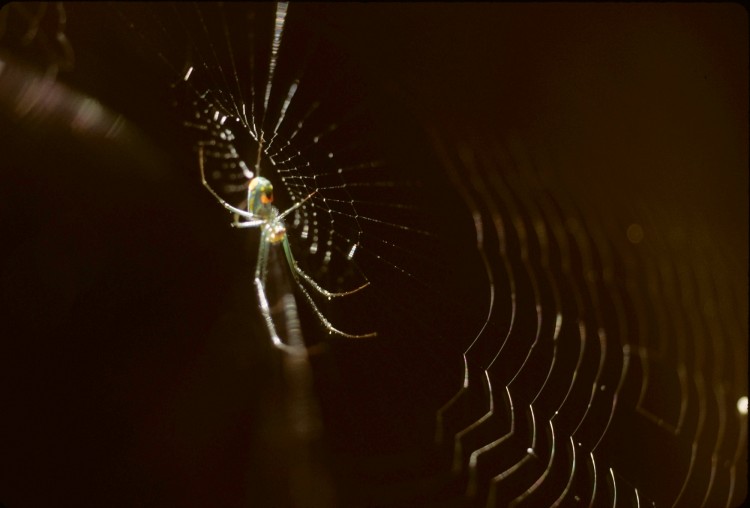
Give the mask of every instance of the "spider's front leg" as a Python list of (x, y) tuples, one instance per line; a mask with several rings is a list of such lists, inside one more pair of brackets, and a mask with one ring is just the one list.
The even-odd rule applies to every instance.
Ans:
[(230, 225), (235, 228), (246, 228), (259, 227), (266, 223), (267, 221), (260, 219), (249, 220), (244, 222), (239, 221), (240, 216), (238, 214), (234, 214), (234, 218), (233, 221)]
[(233, 206), (228, 203), (222, 198), (218, 194), (208, 183), (205, 176), (204, 159), (204, 147), (203, 143), (198, 144), (199, 156), (199, 164), (202, 184), (217, 200), (225, 209), (249, 220), (258, 222), (258, 224), (237, 227), (254, 227), (261, 224), (264, 221), (259, 221), (252, 213)]
[(310, 193), (310, 194), (300, 201), (296, 203), (292, 206), (276, 217), (276, 221), (281, 221), (289, 214), (297, 209), (317, 194), (317, 189)]

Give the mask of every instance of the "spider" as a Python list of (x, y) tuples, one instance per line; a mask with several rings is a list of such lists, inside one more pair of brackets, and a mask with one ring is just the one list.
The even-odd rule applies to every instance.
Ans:
[[(374, 337), (377, 333), (351, 334), (339, 330), (332, 325), (318, 308), (310, 294), (299, 280), (302, 279), (317, 292), (328, 299), (354, 294), (368, 286), (369, 282), (349, 291), (339, 292), (330, 292), (322, 287), (299, 267), (292, 253), (283, 219), (311, 199), (318, 191), (314, 191), (280, 214), (273, 204), (273, 186), (270, 180), (260, 176), (255, 176), (249, 180), (247, 187), (247, 210), (232, 206), (219, 196), (208, 183), (205, 177), (204, 162), (204, 146), (199, 144), (199, 163), (202, 183), (223, 207), (234, 214), (233, 228), (250, 228), (259, 227), (261, 232), (258, 256), (256, 262), (254, 281), (262, 315), (273, 343), (277, 348), (290, 352), (297, 353), (299, 348), (285, 344), (277, 334), (266, 295), (266, 280), (268, 269), (270, 247), (281, 244), (294, 280), (312, 309), (329, 333), (353, 339)], [(246, 219), (240, 222), (240, 217)]]

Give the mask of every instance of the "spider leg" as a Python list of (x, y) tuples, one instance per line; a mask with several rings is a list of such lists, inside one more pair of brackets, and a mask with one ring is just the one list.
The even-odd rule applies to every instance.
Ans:
[(362, 285), (349, 291), (339, 292), (331, 292), (325, 289), (321, 286), (311, 277), (300, 268), (293, 256), (289, 243), (288, 238), (285, 236), (283, 240), (283, 248), (289, 265), (292, 270), (292, 274), (297, 282), (299, 282), (299, 277), (301, 277), (313, 288), (320, 294), (330, 299), (333, 298), (351, 295), (369, 286), (369, 281)]
[(301, 206), (307, 201), (313, 197), (317, 192), (317, 190), (315, 190), (306, 197), (292, 206), (276, 217), (276, 220), (280, 221), (290, 213), (295, 210)]
[[(249, 228), (261, 226), (267, 222), (266, 220), (262, 219), (257, 219), (244, 221), (244, 222), (240, 221), (241, 216), (235, 213), (233, 216), (233, 220), (231, 226), (237, 228)], [(245, 206), (244, 204), (240, 206)]]
[(265, 288), (269, 257), (269, 246), (267, 229), (263, 228), (261, 232), (259, 244), (259, 250), (256, 262), (255, 278), (260, 280), (264, 287)]
[(235, 219), (230, 225), (231, 227), (240, 228), (249, 228), (262, 226), (266, 221), (260, 220), (254, 220), (243, 222), (239, 222), (241, 221)]
[(377, 332), (372, 332), (364, 334), (350, 334), (337, 329), (329, 322), (318, 308), (308, 291), (304, 287), (303, 285), (299, 284), (298, 287), (310, 305), (312, 309), (326, 329), (331, 333), (339, 335), (346, 338), (356, 339), (367, 338), (372, 338), (377, 336)]
[(247, 211), (233, 206), (229, 204), (216, 193), (208, 183), (205, 177), (204, 162), (204, 145), (199, 143), (199, 164), (202, 183), (207, 190), (215, 197), (224, 208), (236, 214), (248, 219), (253, 220), (257, 218), (254, 215)]
[(274, 346), (288, 353), (296, 355), (307, 355), (307, 350), (302, 346), (290, 346), (284, 343), (278, 335), (275, 325), (272, 318), (269, 304), (266, 295), (265, 284), (268, 260), (269, 246), (265, 232), (261, 236), (261, 240), (256, 265), (254, 283), (262, 315)]
[(255, 278), (254, 282), (263, 318), (265, 322), (274, 346), (290, 354), (299, 355), (307, 355), (307, 351), (306, 348), (297, 346), (290, 346), (284, 343), (277, 334), (270, 312), (270, 308), (265, 293), (265, 288), (262, 282), (259, 278)]

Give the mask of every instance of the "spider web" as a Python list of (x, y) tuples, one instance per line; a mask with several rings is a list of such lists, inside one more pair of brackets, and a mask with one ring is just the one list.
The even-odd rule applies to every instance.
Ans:
[(744, 450), (747, 437), (746, 416), (737, 404), (743, 397), (747, 370), (745, 361), (728, 352), (746, 349), (743, 289), (708, 266), (738, 266), (737, 259), (718, 246), (707, 224), (697, 216), (685, 222), (644, 206), (628, 210), (625, 221), (617, 217), (598, 218), (597, 213), (585, 212), (586, 198), (575, 202), (559, 192), (562, 184), (543, 157), (530, 156), (519, 142), (478, 144), (481, 134), (473, 133), (473, 144), (444, 156), (449, 169), (470, 175), (465, 186), (471, 207), (482, 220), (480, 249), (497, 290), (487, 325), (465, 352), (466, 378), (459, 392), (438, 412), (438, 438), (453, 453), (452, 467), (468, 497), (483, 506), (555, 506), (577, 504), (592, 506), (693, 506), (738, 506), (745, 494)]
[[(164, 71), (163, 89), (171, 89), (184, 134), (179, 151), (191, 146), (184, 164), (197, 171), (199, 145), (205, 148), (208, 181), (229, 202), (239, 207), (245, 199), (247, 180), (257, 172), (273, 181), (280, 211), (316, 192), (287, 222), (292, 249), (302, 268), (327, 289), (342, 291), (370, 282), (368, 288), (354, 296), (318, 304), (335, 327), (351, 333), (377, 332), (378, 338), (364, 342), (331, 338), (334, 374), (322, 374), (320, 394), (333, 447), (348, 465), (339, 469), (354, 498), (372, 486), (372, 473), (385, 480), (400, 475), (434, 474), (439, 465), (433, 462), (434, 412), (459, 374), (443, 359), (458, 351), (480, 325), (486, 303), (480, 298), (476, 306), (461, 304), (488, 293), (486, 276), (476, 263), (467, 211), (449, 184), (422, 128), (403, 114), (395, 95), (363, 78), (355, 63), (316, 26), (326, 17), (307, 6), (166, 5), (113, 7), (129, 39), (148, 57), (159, 61), (156, 72)], [(299, 297), (305, 339), (314, 344), (322, 326)], [(253, 340), (266, 341), (267, 332), (255, 326)], [(430, 325), (436, 312), (441, 316), (441, 330)], [(226, 228), (229, 218), (224, 215), (216, 224)], [(410, 481), (397, 482), (411, 491)], [(247, 249), (251, 261), (256, 248)], [(388, 417), (395, 411), (403, 420)], [(435, 370), (445, 374), (433, 380)]]
[[(159, 64), (144, 69), (146, 89), (176, 102), (177, 119), (169, 124), (186, 173), (197, 180), (197, 145), (207, 146), (207, 176), (230, 203), (242, 204), (241, 185), (255, 169), (261, 130), (265, 141), (259, 172), (274, 182), (280, 211), (316, 189), (317, 195), (287, 222), (294, 251), (304, 269), (329, 288), (345, 290), (369, 280), (368, 292), (342, 302), (320, 303), (335, 326), (352, 331), (378, 330), (379, 338), (362, 343), (334, 342), (337, 380), (324, 379), (318, 387), (333, 447), (342, 463), (341, 498), (350, 505), (541, 506), (738, 506), (746, 495), (747, 419), (737, 406), (747, 389), (747, 249), (717, 227), (717, 216), (660, 192), (628, 193), (566, 166), (567, 160), (544, 143), (527, 144), (490, 125), (505, 115), (484, 101), (472, 106), (470, 92), (443, 91), (452, 104), (412, 92), (407, 101), (378, 89), (336, 43), (334, 26), (350, 33), (375, 21), (413, 33), (425, 15), (399, 5), (365, 13), (350, 6), (339, 19), (326, 8), (291, 5), (285, 15), (276, 5), (110, 5), (109, 9), (126, 27), (125, 40)], [(498, 58), (529, 74), (528, 64), (502, 58), (515, 41), (543, 32), (544, 23), (565, 12), (519, 14), (520, 10), (478, 7), (464, 15), (447, 7), (427, 18), (434, 22), (452, 16), (471, 25), (473, 34), (487, 45), (485, 62)], [(459, 87), (491, 101), (497, 92), (482, 87), (507, 79), (456, 65), (476, 80)], [(442, 86), (430, 69), (419, 68), (398, 82), (408, 90)], [(460, 62), (461, 52), (433, 39), (434, 54)], [(384, 42), (364, 56), (392, 71), (377, 54), (394, 48)], [(320, 333), (315, 316), (307, 315), (305, 335)], [(418, 115), (431, 134), (429, 143), (418, 135), (424, 128), (412, 118)], [(483, 55), (481, 44), (450, 43)], [(216, 204), (216, 228), (230, 220)], [(580, 68), (563, 53), (562, 64), (580, 72)], [(432, 451), (435, 426), (442, 454)], [(532, 27), (528, 36), (513, 30), (515, 26)], [(620, 26), (602, 13), (603, 26)], [(499, 89), (511, 97), (518, 89)]]
[[(325, 287), (344, 292), (378, 277), (382, 280), (371, 293), (391, 294), (383, 285), (395, 286), (393, 272), (432, 291), (449, 292), (428, 282), (447, 272), (447, 266), (430, 255), (452, 233), (443, 219), (450, 212), (425, 213), (444, 190), (425, 178), (438, 162), (405, 154), (419, 143), (418, 134), (408, 139), (388, 134), (389, 126), (394, 124), (392, 98), (377, 92), (355, 72), (344, 54), (314, 28), (313, 9), (283, 4), (248, 7), (225, 5), (160, 6), (137, 9), (116, 8), (121, 18), (134, 26), (132, 37), (158, 56), (171, 73), (177, 109), (184, 112), (186, 132), (193, 137), (196, 166), (198, 145), (204, 148), (207, 181), (231, 204), (244, 207), (248, 179), (258, 174), (272, 180), (280, 212), (312, 195), (288, 220), (290, 242), (301, 266)], [(358, 312), (356, 329), (361, 333), (382, 328), (382, 321), (374, 322)], [(356, 296), (335, 302), (347, 306), (349, 300), (360, 306)]]
[[(438, 438), (451, 454), (456, 488), (479, 506), (739, 506), (746, 496), (746, 400), (747, 363), (746, 288), (729, 274), (746, 271), (747, 249), (733, 243), (741, 225), (729, 235), (709, 192), (698, 192), (685, 184), (676, 195), (636, 167), (626, 168), (633, 182), (609, 182), (617, 171), (599, 169), (595, 175), (569, 165), (588, 158), (558, 146), (550, 156), (549, 132), (562, 125), (574, 132), (561, 136), (575, 140), (585, 117), (598, 115), (568, 104), (614, 112), (613, 118), (629, 118), (619, 107), (620, 100), (641, 112), (640, 102), (651, 98), (627, 72), (632, 62), (648, 62), (650, 57), (621, 56), (620, 51), (638, 52), (634, 46), (607, 46), (609, 53), (571, 44), (564, 34), (578, 28), (587, 42), (609, 40), (609, 36), (579, 26), (562, 7), (533, 17), (542, 26), (557, 15), (571, 23), (559, 40), (548, 41), (542, 27), (529, 36), (515, 32), (519, 45), (528, 38), (566, 63), (537, 92), (547, 99), (570, 86), (594, 87), (585, 99), (564, 98), (567, 118), (544, 116), (553, 127), (525, 127), (538, 144), (532, 149), (516, 135), (488, 136), (489, 128), (456, 129), (451, 120), (435, 121), (436, 145), (476, 219), (477, 243), (496, 291), (486, 325), (464, 353), (465, 377), (456, 394), (438, 413)], [(650, 142), (597, 119), (604, 135), (586, 131), (591, 141), (576, 148), (596, 153), (595, 140), (604, 140), (611, 152), (591, 160), (614, 167), (611, 131), (649, 147)], [(681, 154), (694, 151), (674, 138), (649, 153), (663, 163), (690, 168)], [(608, 21), (608, 30), (628, 40), (632, 13), (600, 11), (577, 12)], [(695, 92), (681, 69), (671, 68), (659, 77), (687, 96)], [(667, 38), (648, 46), (655, 61), (675, 42)], [(596, 74), (598, 68), (615, 71), (623, 82), (613, 86)], [(512, 32), (513, 22), (526, 17), (508, 8), (503, 26)], [(690, 113), (703, 116), (711, 94), (699, 95), (701, 102)], [(528, 51), (539, 68), (549, 64), (542, 51)], [(532, 118), (551, 107), (546, 104), (519, 113)], [(684, 37), (667, 21), (669, 36)], [(650, 170), (671, 176), (671, 167)], [(655, 80), (648, 83), (662, 93), (663, 84)], [(700, 147), (718, 142), (706, 135)], [(648, 159), (638, 162), (652, 169), (656, 163)], [(604, 105), (596, 87), (603, 87)]]

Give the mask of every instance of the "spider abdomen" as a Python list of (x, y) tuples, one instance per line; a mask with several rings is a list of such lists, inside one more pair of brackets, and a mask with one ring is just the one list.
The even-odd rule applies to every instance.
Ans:
[(285, 227), (282, 223), (278, 222), (273, 222), (268, 224), (267, 229), (267, 238), (270, 243), (274, 244), (278, 244), (284, 239), (286, 235), (286, 231)]

